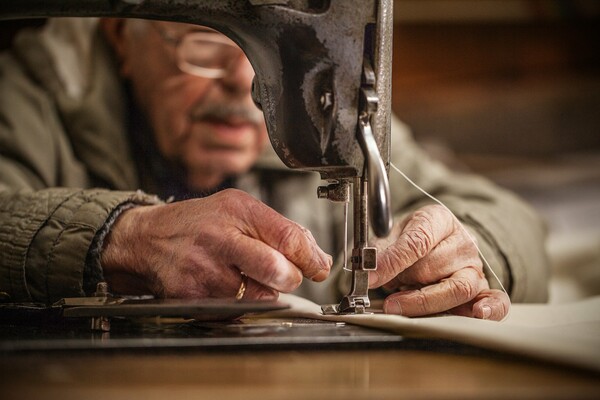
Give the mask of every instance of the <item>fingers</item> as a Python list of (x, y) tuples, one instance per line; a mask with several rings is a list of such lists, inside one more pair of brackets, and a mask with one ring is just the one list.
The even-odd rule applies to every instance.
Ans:
[[(238, 298), (237, 295), (241, 288), (243, 279), (240, 271), (235, 268), (230, 269), (234, 270), (233, 274), (238, 276), (239, 285), (228, 289), (231, 295), (226, 295), (227, 291), (223, 290), (216, 293), (214, 297), (221, 298), (235, 298), (239, 301), (245, 301), (268, 300), (273, 301), (277, 300), (279, 294), (276, 290), (266, 287), (251, 279), (246, 278), (245, 283), (245, 289), (242, 296)], [(239, 317), (240, 315), (234, 312), (235, 313), (211, 314), (194, 315), (193, 318), (197, 320), (204, 321), (227, 320)]]
[(510, 307), (510, 300), (508, 295), (503, 291), (495, 289), (486, 289), (479, 293), (472, 301), (450, 310), (450, 313), (462, 316), (499, 321), (505, 318), (508, 314)]
[(311, 233), (301, 226), (285, 218), (272, 209), (252, 198), (252, 200), (247, 208), (247, 234), (252, 237), (258, 239), (285, 256), (287, 260), (297, 267), (305, 277), (315, 281), (322, 281), (328, 276), (333, 261), (331, 256), (327, 254), (319, 247)]
[(387, 289), (396, 289), (404, 287), (422, 287), (417, 290), (408, 290), (390, 295), (384, 303), (384, 312), (409, 316), (424, 316), (448, 311), (454, 314), (484, 319), (501, 320), (507, 315), (511, 302), (504, 292), (490, 289), (482, 270), (482, 262), (470, 234), (462, 228), (451, 213), (443, 207), (436, 205), (424, 207), (412, 215), (401, 225), (397, 225), (393, 231), (397, 236), (386, 241), (379, 241), (376, 245), (380, 251), (378, 259), (378, 270), (370, 273), (370, 287), (382, 286)]
[(302, 274), (300, 270), (281, 253), (259, 240), (241, 234), (231, 239), (228, 250), (227, 259), (230, 264), (235, 266), (245, 273), (251, 278), (261, 284), (281, 292), (291, 292), (301, 284), (302, 280)]
[(454, 232), (456, 227), (454, 217), (441, 206), (426, 206), (412, 214), (401, 233), (394, 244), (380, 252), (378, 259), (378, 269), (369, 273), (370, 288), (379, 287), (391, 280), (403, 271), (428, 254), (443, 240)]
[[(250, 278), (246, 282), (246, 289), (243, 296), (241, 298), (245, 300), (277, 300), (278, 298), (279, 292), (271, 288), (265, 286)], [(234, 294), (233, 295), (234, 298), (237, 294), (239, 289), (239, 285)], [(241, 278), (240, 280), (240, 286), (241, 284)]]
[(452, 234), (437, 245), (430, 253), (402, 272), (384, 286), (386, 289), (391, 290), (404, 286), (411, 285), (426, 285), (441, 281), (441, 280), (450, 276), (457, 271), (466, 267), (473, 267), (481, 270), (483, 266), (476, 248), (463, 231), (458, 234)]
[[(248, 276), (243, 277), (242, 271), (234, 266), (224, 266), (214, 270), (212, 274), (208, 274), (204, 276), (205, 280), (209, 281), (210, 285), (208, 293), (203, 296), (198, 296), (198, 294), (193, 292), (188, 292), (179, 288), (169, 288), (172, 290), (177, 290), (178, 295), (174, 296), (170, 295), (172, 293), (164, 293), (169, 297), (188, 297), (235, 298), (240, 296), (240, 299), (251, 300), (277, 300), (279, 293), (277, 290), (266, 286)], [(183, 286), (190, 284), (190, 280), (188, 280), (180, 285)], [(187, 292), (189, 295), (180, 295)], [(244, 286), (242, 293), (239, 293), (242, 288)], [(195, 286), (193, 282), (191, 284)]]
[[(310, 232), (279, 214), (247, 194), (237, 190), (226, 190), (206, 198), (190, 200), (174, 204), (137, 208), (122, 215), (134, 215), (130, 230), (125, 228), (129, 240), (116, 248), (133, 248), (131, 257), (125, 260), (121, 257), (113, 263), (123, 265), (125, 272), (132, 270), (139, 276), (143, 277), (146, 290), (170, 297), (221, 297), (236, 296), (230, 292), (239, 287), (240, 279), (239, 271), (246, 272), (251, 283), (246, 295), (255, 298), (274, 295), (274, 291), (290, 292), (299, 286), (304, 276), (317, 281), (324, 280), (328, 275), (333, 259), (320, 249)], [(111, 275), (111, 263), (103, 260), (107, 276)], [(124, 252), (113, 251), (118, 255)]]
[(475, 298), (479, 293), (488, 288), (487, 281), (481, 272), (473, 268), (465, 268), (456, 272), (451, 276), (436, 284), (426, 286), (419, 290), (402, 291), (391, 295), (387, 297), (384, 303), (384, 313), (397, 314), (408, 316), (421, 316), (433, 314), (446, 311), (452, 309), (468, 302)]

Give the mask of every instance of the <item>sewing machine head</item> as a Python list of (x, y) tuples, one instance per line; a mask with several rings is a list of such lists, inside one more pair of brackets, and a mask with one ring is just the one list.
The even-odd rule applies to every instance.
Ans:
[[(2, 18), (50, 16), (105, 16), (159, 19), (203, 25), (219, 30), (237, 42), (247, 55), (256, 73), (253, 85), (253, 99), (263, 110), (272, 145), (281, 159), (289, 168), (318, 171), (325, 180), (364, 176), (364, 153), (378, 153), (385, 169), (389, 154), (391, 44), (392, 40), (392, 0), (120, 0), (108, 2), (94, 0), (41, 2), (24, 0), (0, 5)], [(389, 230), (390, 220), (382, 196), (372, 190), (370, 197), (373, 206), (371, 222), (377, 235), (382, 236)], [(372, 130), (376, 148), (368, 149), (369, 144), (360, 145), (360, 120), (363, 113)]]
[[(1, 18), (64, 16), (127, 17), (166, 20), (209, 26), (229, 36), (243, 49), (255, 71), (252, 93), (256, 104), (263, 110), (271, 143), (281, 159), (289, 168), (318, 171), (324, 179), (334, 181), (328, 188), (321, 188), (318, 195), (336, 201), (349, 201), (349, 184), (354, 183), (354, 210), (355, 250), (362, 251), (353, 256), (353, 270), (365, 271), (373, 266), (368, 260), (374, 257), (362, 255), (367, 239), (367, 197), (372, 228), (378, 236), (385, 236), (392, 229), (386, 166), (389, 156), (390, 136), (392, 0), (121, 0), (109, 1), (92, 0), (48, 1), (22, 0), (18, 2), (4, 2), (0, 6)], [(359, 292), (366, 296), (367, 285), (362, 277)]]
[[(253, 85), (253, 98), (263, 111), (272, 145), (281, 159), (290, 168), (318, 171), (323, 178), (340, 182), (356, 177), (370, 177), (370, 211), (372, 227), (378, 236), (386, 236), (391, 226), (386, 171), (389, 149), (391, 74), (392, 0), (258, 0), (238, 1), (219, 1), (217, 6), (211, 1), (197, 2), (189, 12), (181, 12), (174, 17), (180, 21), (205, 24), (223, 32), (235, 40), (245, 52), (256, 73)], [(329, 192), (321, 189), (320, 196), (340, 200)], [(364, 141), (364, 126), (373, 135)]]

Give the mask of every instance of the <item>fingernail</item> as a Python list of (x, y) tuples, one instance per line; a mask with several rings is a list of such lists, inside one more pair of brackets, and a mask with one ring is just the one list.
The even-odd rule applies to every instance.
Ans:
[(329, 275), (329, 270), (327, 269), (323, 269), (319, 271), (312, 276), (309, 276), (308, 278), (316, 282), (320, 282), (326, 279)]
[(482, 306), (483, 319), (489, 319), (492, 313), (492, 310), (490, 306), (486, 305)]
[(402, 315), (402, 308), (400, 303), (396, 300), (388, 300), (384, 302), (384, 312), (387, 314), (391, 314)]

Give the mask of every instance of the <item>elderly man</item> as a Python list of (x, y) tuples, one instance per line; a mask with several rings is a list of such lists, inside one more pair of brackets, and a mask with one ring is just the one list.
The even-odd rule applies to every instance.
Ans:
[[(0, 290), (13, 301), (51, 302), (60, 298), (93, 292), (96, 282), (106, 280), (113, 292), (178, 297), (235, 297), (243, 280), (248, 279), (244, 299), (273, 298), (280, 292), (295, 291), (318, 302), (333, 302), (341, 295), (347, 279), (340, 266), (342, 243), (340, 210), (314, 196), (319, 176), (285, 169), (269, 146), (263, 117), (251, 102), (250, 90), (253, 71), (242, 51), (225, 36), (208, 28), (167, 22), (109, 19), (53, 19), (40, 31), (21, 32), (12, 50), (0, 58), (0, 253)], [(543, 301), (546, 297), (547, 270), (543, 246), (544, 229), (536, 216), (516, 198), (476, 176), (454, 174), (425, 156), (398, 121), (392, 123), (392, 161), (425, 188), (443, 200), (466, 226), (466, 230), (442, 207), (435, 205), (397, 175), (390, 178), (396, 223), (389, 238), (374, 243), (379, 249), (378, 270), (371, 274), (371, 287), (386, 297), (385, 312), (414, 316), (443, 312), (499, 320), (508, 313), (509, 298), (486, 272), (471, 237), (475, 238), (514, 301)], [(338, 258), (330, 277), (332, 256)]]

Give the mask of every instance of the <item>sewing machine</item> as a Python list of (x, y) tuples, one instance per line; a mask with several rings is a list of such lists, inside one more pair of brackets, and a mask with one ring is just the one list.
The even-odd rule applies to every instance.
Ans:
[(255, 103), (263, 110), (271, 142), (278, 155), (289, 168), (316, 171), (330, 184), (318, 188), (318, 197), (344, 203), (347, 217), (348, 203), (352, 197), (354, 241), (351, 255), (352, 287), (340, 304), (322, 307), (324, 313), (363, 313), (370, 304), (368, 293), (368, 272), (377, 268), (376, 249), (367, 246), (369, 225), (377, 236), (387, 236), (392, 224), (387, 174), (390, 142), (391, 62), (392, 28), (392, 0), (60, 0), (44, 1), (23, 0), (0, 4), (0, 18), (46, 17), (52, 16), (125, 17), (166, 20), (210, 26), (229, 36), (244, 50), (256, 73), (253, 83), (252, 94)]

